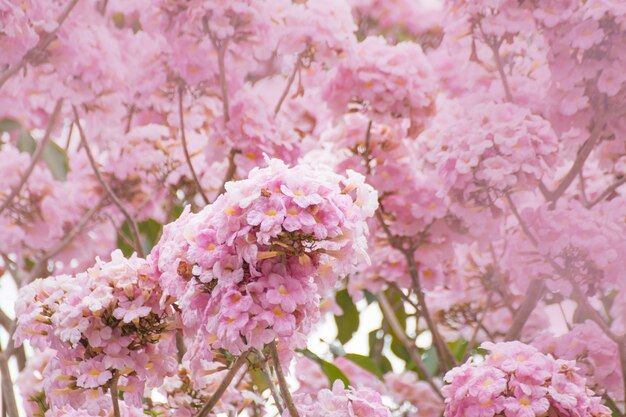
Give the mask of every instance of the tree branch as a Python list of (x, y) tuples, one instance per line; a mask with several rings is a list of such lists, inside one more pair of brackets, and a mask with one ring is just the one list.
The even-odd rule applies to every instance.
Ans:
[(526, 297), (516, 312), (513, 322), (505, 337), (506, 342), (507, 341), (517, 340), (520, 336), (524, 326), (544, 293), (545, 287), (543, 281), (537, 280), (533, 280), (527, 291)]
[(288, 94), (289, 91), (295, 79), (295, 77), (301, 65), (300, 56), (298, 57), (292, 72), (288, 80), (286, 87), (282, 93), (280, 98), (275, 107), (274, 112), (274, 117), (278, 114), (283, 103)]
[(138, 227), (134, 219), (126, 209), (102, 176), (98, 168), (86, 138), (85, 133), (80, 123), (79, 116), (76, 107), (73, 105), (73, 111), (77, 127), (81, 138), (81, 142), (85, 149), (90, 163), (98, 181), (101, 185), (108, 196), (121, 212), (128, 223), (133, 237), (135, 250), (140, 257), (145, 257), (145, 253), (143, 249)]
[(56, 103), (44, 135), (42, 139), (37, 146), (35, 151), (31, 159), (31, 163), (22, 176), (19, 183), (11, 192), (8, 197), (4, 200), (0, 206), (0, 214), (8, 207), (19, 194), (29, 178), (38, 162), (41, 158), (49, 140), (57, 118), (62, 108), (63, 99), (59, 99)]
[(112, 400), (113, 409), (114, 415), (114, 417), (121, 417), (119, 404), (118, 391), (117, 385), (118, 383), (119, 375), (116, 370), (111, 382), (110, 392)]
[(405, 331), (400, 324), (389, 301), (382, 292), (377, 295), (378, 302), (385, 320), (386, 320), (395, 336), (402, 344), (409, 354), (417, 369), (420, 377), (428, 383), (439, 397), (443, 399), (440, 389), (436, 384), (427, 370), (415, 343), (406, 335)]
[(274, 382), (271, 371), (266, 358), (261, 351), (257, 351), (257, 353), (262, 362), (262, 366), (261, 370), (264, 374), (268, 380), (268, 384), (271, 394), (275, 401), (280, 416), (284, 413), (284, 408), (277, 388)]
[(187, 164), (189, 168), (197, 189), (201, 196), (205, 204), (208, 205), (210, 202), (203, 190), (197, 175), (191, 161), (191, 158), (189, 153), (186, 139), (185, 130), (183, 111), (183, 86), (182, 83), (179, 87), (179, 96), (178, 105), (180, 126), (181, 138), (184, 154)]
[(246, 351), (240, 355), (229, 370), (216, 390), (201, 410), (196, 417), (207, 417), (213, 408), (217, 403), (228, 387), (237, 373), (246, 362), (248, 356), (250, 352)]
[(285, 402), (286, 407), (289, 411), (290, 417), (300, 417), (290, 392), (285, 376), (283, 372), (278, 353), (275, 341), (273, 341), (268, 345), (269, 347), (270, 353), (274, 364), (274, 368), (277, 376), (282, 397)]
[(5, 406), (9, 417), (19, 417), (19, 414), (16, 401), (8, 360), (8, 356), (1, 352), (1, 346), (0, 348), (0, 372), (2, 391)]

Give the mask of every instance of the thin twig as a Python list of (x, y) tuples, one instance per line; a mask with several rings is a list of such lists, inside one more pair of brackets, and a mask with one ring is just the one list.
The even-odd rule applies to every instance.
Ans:
[(284, 411), (280, 395), (273, 379), (271, 370), (268, 364), (267, 359), (260, 350), (257, 353), (262, 362), (262, 366), (261, 370), (266, 377), (271, 394), (274, 399), (275, 403), (280, 415), (282, 415)]
[(137, 224), (134, 219), (126, 209), (102, 176), (98, 168), (86, 138), (85, 133), (81, 126), (78, 113), (76, 107), (73, 105), (73, 110), (76, 124), (81, 138), (81, 142), (85, 149), (90, 163), (98, 181), (105, 191), (108, 196), (122, 213), (129, 225), (129, 227), (133, 236), (135, 249), (140, 257), (145, 257), (145, 253), (143, 249)]
[(235, 156), (241, 152), (233, 147), (228, 154), (228, 166), (227, 171), (224, 178), (221, 186), (216, 196), (216, 199), (225, 192), (225, 188), (226, 184), (233, 179), (237, 168), (236, 164), (234, 160)]
[(118, 383), (119, 375), (116, 370), (111, 382), (110, 392), (112, 400), (113, 409), (114, 415), (114, 417), (121, 417), (119, 403), (118, 393), (118, 389), (117, 385)]
[(207, 206), (210, 202), (207, 196), (203, 190), (200, 182), (193, 166), (189, 152), (186, 138), (184, 121), (183, 110), (183, 86), (182, 83), (179, 87), (179, 97), (178, 104), (181, 138), (182, 144), (185, 158), (193, 179), (196, 185), (196, 187), (203, 200)]
[(471, 338), (466, 348), (465, 352), (464, 359), (467, 359), (471, 353), (472, 350), (476, 344), (477, 340), (478, 333), (481, 328), (486, 317), (489, 313), (492, 304), (493, 298), (493, 291), (490, 291), (485, 308), (483, 309), (483, 313), (476, 326), (474, 330)]
[(507, 101), (512, 103), (514, 102), (513, 98), (508, 81), (507, 77), (504, 71), (503, 65), (500, 54), (500, 50), (501, 42), (496, 44), (489, 44), (493, 54), (494, 58), (498, 71), (503, 87)]
[(217, 403), (228, 387), (234, 378), (237, 373), (246, 362), (248, 356), (250, 352), (246, 351), (239, 356), (222, 380), (222, 381), (216, 390), (201, 410), (196, 417), (206, 417)]
[(606, 198), (619, 188), (622, 185), (626, 182), (626, 177), (620, 179), (614, 183), (602, 192), (601, 194), (588, 204), (587, 203), (587, 208), (591, 208), (593, 207)]
[(534, 280), (529, 286), (525, 299), (517, 310), (511, 326), (505, 337), (506, 342), (507, 341), (517, 340), (521, 334), (522, 330), (528, 319), (534, 310), (537, 304), (542, 297), (545, 289), (544, 281), (538, 280)]
[(429, 384), (437, 395), (443, 399), (440, 389), (429, 374), (414, 341), (409, 338), (399, 322), (391, 305), (391, 304), (382, 291), (377, 296), (378, 301), (385, 320), (390, 326), (391, 330), (395, 336), (402, 344), (409, 354), (418, 371), (419, 376)]
[(8, 356), (1, 352), (1, 346), (0, 348), (0, 373), (3, 398), (5, 407), (9, 417), (19, 417), (19, 414), (16, 401), (8, 360)]
[(269, 349), (274, 365), (274, 367), (279, 384), (280, 389), (283, 400), (285, 401), (286, 407), (289, 411), (290, 417), (300, 417), (292, 397), (281, 365), (275, 340), (268, 345)]
[(38, 162), (41, 158), (49, 140), (57, 118), (62, 108), (63, 99), (59, 99), (56, 103), (44, 135), (42, 139), (39, 143), (31, 159), (31, 163), (22, 176), (18, 184), (10, 193), (8, 197), (4, 200), (0, 206), (0, 214), (8, 207), (19, 194), (29, 178)]
[(581, 147), (578, 152), (576, 159), (570, 169), (559, 183), (559, 184), (555, 190), (546, 192), (549, 197), (548, 201), (556, 202), (569, 187), (584, 165), (587, 159), (598, 142), (604, 129), (605, 123), (605, 119), (602, 115), (595, 123), (589, 137)]
[(400, 249), (404, 255), (406, 260), (411, 278), (413, 289), (417, 296), (421, 312), (433, 337), (434, 344), (439, 356), (440, 362), (443, 366), (443, 370), (449, 370), (457, 365), (456, 360), (449, 347), (441, 335), (437, 326), (429, 312), (426, 302), (425, 295), (421, 285), (414, 257), (413, 250)]
[(55, 29), (51, 32), (43, 36), (37, 44), (26, 53), (19, 63), (9, 68), (0, 75), (0, 89), (4, 83), (23, 68), (28, 62), (31, 57), (44, 50), (45, 50), (56, 37), (56, 34), (65, 20), (66, 20), (72, 10), (78, 2), (80, 0), (72, 0), (66, 7), (57, 19), (57, 24)]
[(292, 72), (289, 78), (286, 86), (280, 97), (280, 98), (275, 107), (274, 112), (274, 117), (278, 114), (283, 103), (286, 98), (293, 83), (298, 70), (299, 70), (301, 63), (299, 55), (295, 64)]

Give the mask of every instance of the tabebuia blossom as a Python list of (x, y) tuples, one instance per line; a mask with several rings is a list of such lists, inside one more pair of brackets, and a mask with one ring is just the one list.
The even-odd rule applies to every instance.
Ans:
[(474, 204), (481, 206), (492, 206), (505, 192), (533, 189), (555, 161), (558, 149), (557, 138), (549, 123), (544, 119), (517, 105), (505, 103), (485, 103), (466, 108), (460, 103), (449, 103), (447, 109), (435, 118), (431, 127), (421, 136), (426, 162), (436, 170), (455, 201)]
[(118, 390), (124, 393), (124, 400), (135, 406), (140, 406), (145, 385), (158, 385), (164, 376), (175, 372), (176, 367), (174, 338), (170, 331), (172, 314), (169, 299), (163, 297), (158, 281), (149, 275), (150, 270), (146, 261), (135, 256), (125, 259), (120, 250), (113, 252), (111, 262), (98, 261), (95, 266), (75, 276), (62, 275), (36, 281), (21, 290), (16, 307), (18, 322), (16, 341), (18, 345), (27, 340), (38, 349), (53, 348), (56, 352), (43, 371), (45, 397), (52, 409), (68, 405), (89, 410), (96, 416), (103, 397), (115, 383)]
[(251, 348), (259, 349), (278, 338), (283, 348), (302, 346), (311, 324), (317, 320), (320, 295), (333, 286), (340, 274), (349, 273), (358, 262), (367, 260), (366, 248), (367, 220), (378, 206), (376, 194), (357, 173), (351, 172), (345, 177), (328, 170), (301, 165), (290, 168), (279, 160), (268, 160), (268, 167), (253, 169), (247, 179), (226, 184), (226, 193), (197, 213), (186, 212), (176, 221), (165, 227), (163, 237), (149, 256), (166, 294), (176, 298), (188, 336), (192, 341), (188, 353), (191, 359), (211, 358), (211, 349), (225, 349), (235, 356)]
[(444, 379), (448, 384), (441, 389), (446, 401), (444, 417), (462, 417), (466, 416), (487, 417), (497, 416), (514, 417), (532, 417), (544, 415), (555, 416), (610, 417), (611, 413), (585, 384), (585, 378), (579, 375), (575, 361), (556, 359), (540, 352), (534, 347), (516, 341), (496, 343), (486, 342), (480, 346), (489, 352), (482, 363), (475, 363), (471, 360), (447, 373)]
[[(609, 220), (599, 215), (597, 211), (587, 210), (579, 202), (572, 202), (565, 206), (551, 210), (544, 206), (536, 208), (527, 208), (522, 211), (521, 215), (533, 237), (538, 241), (535, 245), (524, 233), (518, 233), (515, 237), (516, 244), (510, 248), (510, 262), (522, 261), (528, 266), (524, 272), (515, 269), (511, 269), (511, 278), (523, 289), (531, 279), (541, 279), (553, 291), (568, 295), (573, 293), (594, 294), (606, 294), (624, 285), (624, 272), (626, 268), (626, 260), (622, 243), (625, 230), (623, 224)], [(621, 212), (621, 208), (615, 208), (614, 213)]]
[(412, 134), (421, 131), (427, 120), (434, 114), (437, 89), (437, 81), (433, 70), (419, 45), (415, 43), (405, 42), (390, 46), (383, 37), (369, 37), (356, 45), (352, 54), (339, 66), (326, 86), (323, 94), (329, 105), (336, 114), (341, 115), (350, 109), (364, 112), (371, 118), (381, 122), (396, 118), (408, 118), (411, 122)]
[(533, 345), (542, 351), (550, 354), (559, 359), (576, 360), (581, 373), (588, 377), (588, 385), (598, 392), (605, 391), (614, 398), (619, 399), (624, 397), (624, 382), (620, 370), (619, 347), (617, 343), (609, 338), (595, 322), (588, 320), (583, 323), (575, 324), (570, 331), (562, 335), (557, 336), (547, 332), (541, 334), (533, 341)]
[[(323, 389), (317, 393), (316, 400), (307, 394), (297, 394), (294, 399), (298, 412), (301, 417), (326, 417), (330, 416), (337, 417), (391, 417), (391, 413), (389, 409), (383, 405), (381, 395), (377, 392), (368, 388), (356, 389), (350, 387), (346, 388), (340, 380), (336, 380), (331, 389)], [(292, 417), (288, 410), (285, 410), (281, 417)]]

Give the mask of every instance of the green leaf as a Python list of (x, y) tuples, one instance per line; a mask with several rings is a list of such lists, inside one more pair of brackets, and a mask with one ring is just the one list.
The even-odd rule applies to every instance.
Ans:
[(144, 250), (149, 253), (156, 244), (161, 234), (162, 228), (162, 224), (151, 218), (139, 223), (138, 226), (140, 233), (142, 237)]
[(35, 151), (36, 147), (36, 142), (28, 132), (20, 132), (17, 138), (17, 148), (22, 152), (26, 152), (32, 155)]
[(460, 362), (465, 356), (468, 345), (468, 341), (461, 337), (453, 342), (448, 343), (449, 347), (454, 356), (456, 360)]
[(69, 172), (69, 160), (65, 150), (55, 143), (56, 142), (49, 141), (46, 145), (42, 156), (55, 179), (59, 181), (65, 181), (67, 177), (67, 173)]
[[(65, 181), (69, 170), (69, 160), (65, 150), (53, 141), (48, 141), (44, 149), (42, 157), (55, 179), (59, 181)], [(26, 152), (32, 155), (35, 152), (37, 145), (32, 136), (27, 132), (21, 132), (17, 138), (17, 147), (22, 152)]]
[(382, 380), (383, 374), (381, 370), (372, 359), (366, 356), (361, 355), (357, 354), (349, 353), (343, 356), (348, 359), (357, 365), (375, 375)]
[[(142, 242), (142, 246), (145, 252), (149, 253), (160, 237), (163, 225), (152, 218), (150, 218), (137, 224)], [(125, 221), (118, 232), (117, 247), (122, 250), (123, 254), (128, 257), (136, 250), (132, 245), (133, 241), (133, 237), (129, 227), (128, 222)]]
[(364, 296), (368, 304), (368, 305), (373, 303), (373, 302), (377, 301), (377, 299), (375, 295), (369, 291), (367, 290), (363, 290)]
[(439, 365), (435, 347), (432, 346), (424, 352), (423, 356), (423, 360), (425, 367), (427, 371), (430, 375), (435, 375), (439, 369)]
[(338, 331), (338, 340), (343, 344), (347, 343), (352, 337), (359, 327), (359, 313), (350, 296), (345, 289), (336, 293), (336, 301), (344, 313), (340, 316), (334, 316)]
[(21, 126), (18, 122), (12, 119), (6, 118), (2, 119), (0, 119), (0, 132), (11, 132), (20, 128)]
[(349, 386), (349, 380), (341, 370), (335, 365), (321, 358), (306, 348), (302, 350), (297, 350), (305, 356), (319, 364), (322, 370), (329, 380), (331, 388), (335, 380), (339, 379), (343, 382), (346, 387)]

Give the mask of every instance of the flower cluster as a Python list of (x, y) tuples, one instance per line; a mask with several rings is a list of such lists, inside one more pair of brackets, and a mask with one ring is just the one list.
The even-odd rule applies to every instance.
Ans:
[(437, 84), (434, 73), (419, 45), (406, 42), (391, 46), (381, 37), (368, 37), (357, 45), (353, 53), (336, 70), (334, 75), (325, 87), (324, 96), (331, 108), (339, 115), (343, 115), (348, 107), (365, 112), (370, 118), (383, 122), (392, 118), (410, 118), (413, 134), (421, 131), (427, 120), (434, 113)]
[[(391, 413), (389, 409), (383, 405), (381, 395), (370, 389), (365, 388), (361, 389), (355, 389), (350, 387), (346, 389), (341, 381), (337, 380), (333, 385), (332, 390), (324, 389), (317, 393), (317, 397), (315, 400), (310, 396), (306, 394), (302, 394), (296, 395), (294, 399), (299, 413), (301, 417), (325, 417), (329, 416), (338, 417), (363, 416), (374, 417), (391, 417)], [(290, 411), (286, 410), (281, 417), (290, 417)]]
[(316, 320), (320, 293), (334, 284), (338, 274), (350, 272), (355, 263), (368, 257), (365, 253), (367, 225), (364, 220), (371, 216), (377, 205), (376, 193), (363, 183), (363, 177), (353, 172), (346, 178), (328, 171), (312, 169), (303, 165), (289, 168), (280, 160), (270, 160), (267, 168), (251, 170), (248, 179), (227, 184), (226, 193), (197, 214), (185, 213), (175, 222), (166, 227), (162, 238), (150, 256), (165, 291), (177, 298), (183, 321), (195, 339), (189, 351), (192, 357), (200, 358), (209, 354), (208, 346), (226, 349), (234, 355), (252, 347), (259, 349), (278, 337), (287, 346), (300, 345), (312, 322)]
[(38, 349), (53, 348), (57, 353), (44, 370), (44, 391), (52, 408), (67, 405), (98, 409), (98, 398), (115, 383), (124, 394), (124, 400), (139, 406), (145, 384), (156, 385), (164, 376), (175, 371), (175, 346), (171, 332), (169, 301), (163, 297), (157, 281), (150, 277), (147, 262), (135, 257), (126, 260), (120, 251), (115, 251), (109, 263), (100, 261), (92, 268), (75, 276), (62, 275), (36, 281), (23, 289), (16, 307), (18, 319), (16, 342), (20, 345), (26, 338)]
[[(437, 116), (432, 126), (422, 137), (427, 160), (438, 172), (458, 201), (471, 201), (481, 206), (492, 206), (502, 193), (512, 189), (518, 190), (534, 188), (537, 182), (555, 161), (557, 146), (557, 139), (548, 122), (530, 113), (527, 109), (512, 104), (492, 103), (485, 103), (464, 111), (455, 115), (443, 113)], [(455, 107), (451, 105), (448, 111), (455, 112)]]
[(530, 278), (545, 279), (548, 287), (565, 295), (571, 294), (573, 289), (585, 294), (606, 293), (623, 285), (623, 272), (626, 267), (626, 260), (621, 256), (624, 228), (618, 223), (599, 216), (593, 211), (589, 211), (575, 201), (564, 207), (558, 207), (552, 210), (544, 206), (535, 209), (525, 208), (520, 215), (537, 241), (537, 245), (531, 242), (527, 236), (522, 233), (518, 233), (514, 247), (510, 249), (510, 259), (524, 262), (527, 266), (524, 272), (511, 268), (511, 277), (521, 289), (525, 288)]
[(579, 368), (594, 384), (594, 389), (608, 391), (612, 397), (617, 398), (623, 397), (624, 392), (622, 379), (620, 371), (618, 345), (606, 336), (596, 323), (588, 320), (583, 323), (574, 325), (572, 329), (564, 335), (556, 336), (549, 333), (541, 334), (533, 341), (533, 345), (559, 359), (576, 360)]
[(448, 372), (444, 378), (448, 384), (441, 389), (446, 399), (444, 417), (459, 417), (467, 415), (486, 417), (501, 415), (508, 417), (527, 417), (547, 414), (553, 415), (608, 417), (612, 414), (585, 385), (585, 379), (578, 374), (575, 362), (556, 359), (520, 342), (503, 342), (498, 344), (484, 343), (480, 346), (490, 352), (483, 363), (477, 364), (470, 361)]

